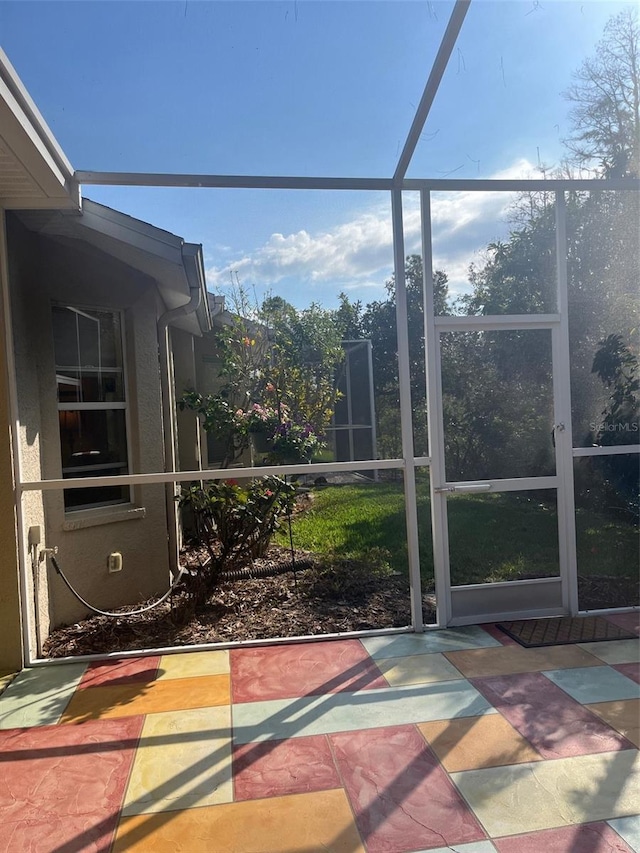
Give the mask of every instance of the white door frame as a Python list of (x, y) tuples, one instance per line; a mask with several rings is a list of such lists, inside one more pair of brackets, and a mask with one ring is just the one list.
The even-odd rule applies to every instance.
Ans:
[[(556, 192), (557, 313), (544, 315), (436, 316), (434, 309), (434, 290), (430, 204), (430, 192), (423, 188), (421, 195), (426, 377), (427, 381), (427, 404), (431, 469), (431, 505), (435, 582), (439, 626), (473, 624), (484, 621), (577, 613), (577, 581), (569, 362), (565, 208), (563, 191)], [(548, 477), (493, 479), (456, 483), (446, 481), (442, 405), (440, 334), (446, 330), (501, 330), (549, 329), (551, 336), (556, 462), (556, 475)], [(556, 489), (558, 513), (559, 577), (490, 584), (476, 584), (452, 588), (450, 578), (449, 541), (447, 511), (447, 494), (453, 492), (534, 490), (541, 488)], [(491, 607), (486, 603), (491, 597)]]

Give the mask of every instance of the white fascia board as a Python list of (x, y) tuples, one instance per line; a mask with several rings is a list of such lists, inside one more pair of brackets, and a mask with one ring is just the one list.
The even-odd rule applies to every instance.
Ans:
[[(46, 198), (62, 207), (77, 206), (79, 201), (79, 185), (74, 176), (74, 170), (18, 76), (5, 53), (0, 48), (0, 137), (13, 156), (20, 162)], [(3, 205), (8, 206), (8, 202), (18, 202), (17, 207), (32, 205), (31, 199), (4, 199)]]
[(181, 237), (108, 207), (83, 198), (82, 212), (78, 219), (79, 226), (103, 235), (178, 266), (182, 266), (182, 249), (184, 242)]

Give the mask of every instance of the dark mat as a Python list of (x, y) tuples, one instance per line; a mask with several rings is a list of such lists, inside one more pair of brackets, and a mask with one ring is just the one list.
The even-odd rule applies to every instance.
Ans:
[(523, 620), (497, 623), (497, 627), (525, 647), (530, 648), (545, 646), (626, 639), (638, 639), (636, 634), (618, 626), (599, 616), (559, 617)]

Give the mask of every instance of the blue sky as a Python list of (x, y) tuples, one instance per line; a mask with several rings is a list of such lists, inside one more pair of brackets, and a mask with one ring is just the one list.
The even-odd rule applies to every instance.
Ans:
[[(255, 2), (92, 2), (0, 2), (0, 42), (75, 168), (91, 170), (357, 176), (389, 176), (393, 172), (453, 4), (418, 0)], [(409, 172), (411, 176), (443, 177), (534, 176), (537, 165), (554, 166), (562, 155), (562, 138), (568, 134), (567, 105), (561, 95), (583, 58), (591, 54), (609, 16), (631, 4), (590, 0), (474, 0)], [(211, 288), (223, 288), (234, 269), (245, 284), (278, 292), (301, 306), (314, 299), (333, 305), (339, 289), (365, 301), (380, 297), (392, 264), (389, 202), (385, 194), (183, 190), (86, 187), (83, 194), (203, 244)], [(464, 290), (465, 266), (488, 241), (504, 233), (504, 197), (464, 194), (434, 198), (435, 253), (438, 264), (450, 272), (454, 290)], [(415, 199), (407, 198), (407, 250), (418, 249), (418, 223)]]

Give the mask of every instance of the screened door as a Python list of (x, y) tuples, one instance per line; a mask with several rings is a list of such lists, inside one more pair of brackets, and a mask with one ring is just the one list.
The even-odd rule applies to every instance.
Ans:
[(532, 320), (519, 326), (515, 318), (483, 323), (483, 318), (454, 318), (438, 324), (436, 331), (439, 411), (439, 440), (432, 469), (435, 518), (440, 527), (447, 624), (474, 623), (499, 619), (561, 614), (567, 612), (566, 566), (561, 531), (562, 500), (558, 498), (563, 479), (558, 476), (558, 454), (563, 452), (559, 438), (565, 427), (558, 421), (554, 367), (557, 357), (557, 330), (554, 324)]

